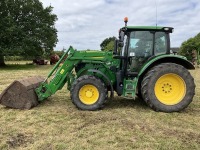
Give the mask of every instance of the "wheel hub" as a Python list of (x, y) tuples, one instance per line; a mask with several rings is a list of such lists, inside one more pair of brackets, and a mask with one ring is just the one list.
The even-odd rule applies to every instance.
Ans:
[(164, 83), (162, 87), (162, 89), (163, 93), (168, 94), (166, 93), (171, 93), (173, 91), (172, 86), (172, 84), (170, 83)]
[(169, 73), (162, 76), (157, 80), (154, 88), (155, 92), (155, 94), (158, 100), (162, 103), (166, 105), (173, 105), (177, 104), (185, 97), (186, 93), (186, 85), (184, 80), (178, 75), (173, 73)]
[(92, 92), (88, 90), (88, 91), (85, 92), (86, 97), (90, 98), (94, 95), (93, 94)]
[(82, 86), (79, 91), (79, 98), (81, 102), (87, 105), (89, 105), (93, 104), (97, 102), (99, 98), (99, 92), (97, 88), (93, 85), (88, 84), (83, 86)]

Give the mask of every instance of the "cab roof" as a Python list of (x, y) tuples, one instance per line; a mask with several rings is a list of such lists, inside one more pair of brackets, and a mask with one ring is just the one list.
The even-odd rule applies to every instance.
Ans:
[(121, 28), (124, 29), (132, 31), (133, 29), (133, 31), (136, 30), (134, 31), (141, 30), (139, 31), (143, 30), (147, 30), (150, 31), (148, 30), (153, 31), (163, 31), (167, 32), (167, 31), (171, 33), (173, 32), (173, 28), (172, 27), (168, 27), (156, 26), (128, 26)]

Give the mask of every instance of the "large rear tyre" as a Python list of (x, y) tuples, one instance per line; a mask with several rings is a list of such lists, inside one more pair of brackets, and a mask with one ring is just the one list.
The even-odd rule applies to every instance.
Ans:
[(72, 86), (71, 91), (71, 98), (74, 105), (80, 109), (85, 110), (97, 110), (103, 108), (104, 104), (106, 100), (107, 95), (107, 91), (103, 82), (99, 79), (94, 76), (87, 75), (83, 75), (76, 80)]
[(158, 65), (149, 70), (143, 79), (141, 88), (142, 90), (142, 96), (144, 100), (150, 107), (156, 111), (171, 112), (176, 112), (180, 111), (184, 109), (192, 102), (194, 94), (195, 94), (195, 86), (193, 77), (191, 75), (187, 69), (180, 65), (172, 63), (164, 63), (159, 65)]

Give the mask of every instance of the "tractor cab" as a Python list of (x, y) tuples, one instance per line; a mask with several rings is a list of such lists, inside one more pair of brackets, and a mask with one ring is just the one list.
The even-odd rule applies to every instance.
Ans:
[(113, 54), (113, 58), (116, 59), (120, 59), (120, 66), (119, 70), (116, 74), (117, 80), (116, 87), (118, 95), (122, 95), (126, 97), (134, 97), (135, 93), (132, 91), (135, 91), (138, 80), (139, 79), (137, 79), (141, 70), (152, 60), (156, 58), (160, 55), (166, 55), (170, 54), (170, 38), (169, 34), (173, 32), (173, 28), (169, 27), (151, 26), (127, 26), (128, 19), (127, 16), (124, 20), (125, 24), (125, 27), (121, 28), (119, 31), (119, 39), (115, 39), (115, 46)]
[(170, 54), (170, 42), (169, 33), (172, 33), (173, 29), (173, 28), (169, 27), (149, 26), (127, 26), (128, 18), (125, 18), (125, 27), (121, 28), (119, 31), (119, 39), (115, 41), (114, 59), (115, 58), (121, 59), (121, 61), (125, 69), (128, 69), (132, 71), (138, 72), (145, 63), (149, 60), (155, 56), (165, 54)]

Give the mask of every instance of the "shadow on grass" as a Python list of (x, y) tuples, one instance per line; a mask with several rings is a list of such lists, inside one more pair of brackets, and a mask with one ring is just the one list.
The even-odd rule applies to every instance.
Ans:
[(137, 99), (126, 99), (122, 97), (115, 97), (112, 101), (110, 98), (106, 104), (105, 109), (110, 109), (125, 108), (136, 108), (149, 109), (149, 108), (143, 100), (137, 97), (135, 98)]
[[(136, 98), (135, 100), (133, 99), (126, 99), (122, 97), (114, 97), (114, 99), (109, 99), (106, 103), (103, 109), (107, 110), (116, 109), (122, 109), (126, 108), (137, 109), (141, 109), (148, 110), (150, 109), (142, 99)], [(66, 105), (66, 107), (73, 107), (73, 109), (78, 109), (72, 104), (71, 100), (66, 102), (67, 101), (57, 101), (50, 98), (48, 98), (48, 99), (40, 103), (35, 107), (31, 108), (32, 109), (40, 109), (46, 107), (44, 108), (52, 107), (54, 106), (59, 107), (59, 105)], [(1, 108), (7, 110), (14, 108), (5, 107), (5, 106)], [(14, 109), (17, 110), (19, 109)], [(69, 105), (70, 102), (70, 106)]]
[[(121, 97), (120, 97), (117, 96), (112, 99), (108, 99), (103, 108), (103, 109), (107, 110), (111, 109), (128, 108), (135, 109), (133, 108), (140, 109), (148, 109), (148, 110), (150, 109), (143, 100), (137, 97), (135, 98), (137, 99), (128, 99)], [(70, 97), (67, 101), (67, 103), (65, 100), (63, 101), (62, 102), (53, 98), (48, 98), (48, 99), (42, 102), (37, 106), (42, 107), (47, 107), (51, 106), (50, 107), (56, 104), (57, 105), (63, 105), (63, 102), (65, 106), (66, 104), (66, 107), (72, 107), (76, 109), (77, 109), (72, 103)]]

